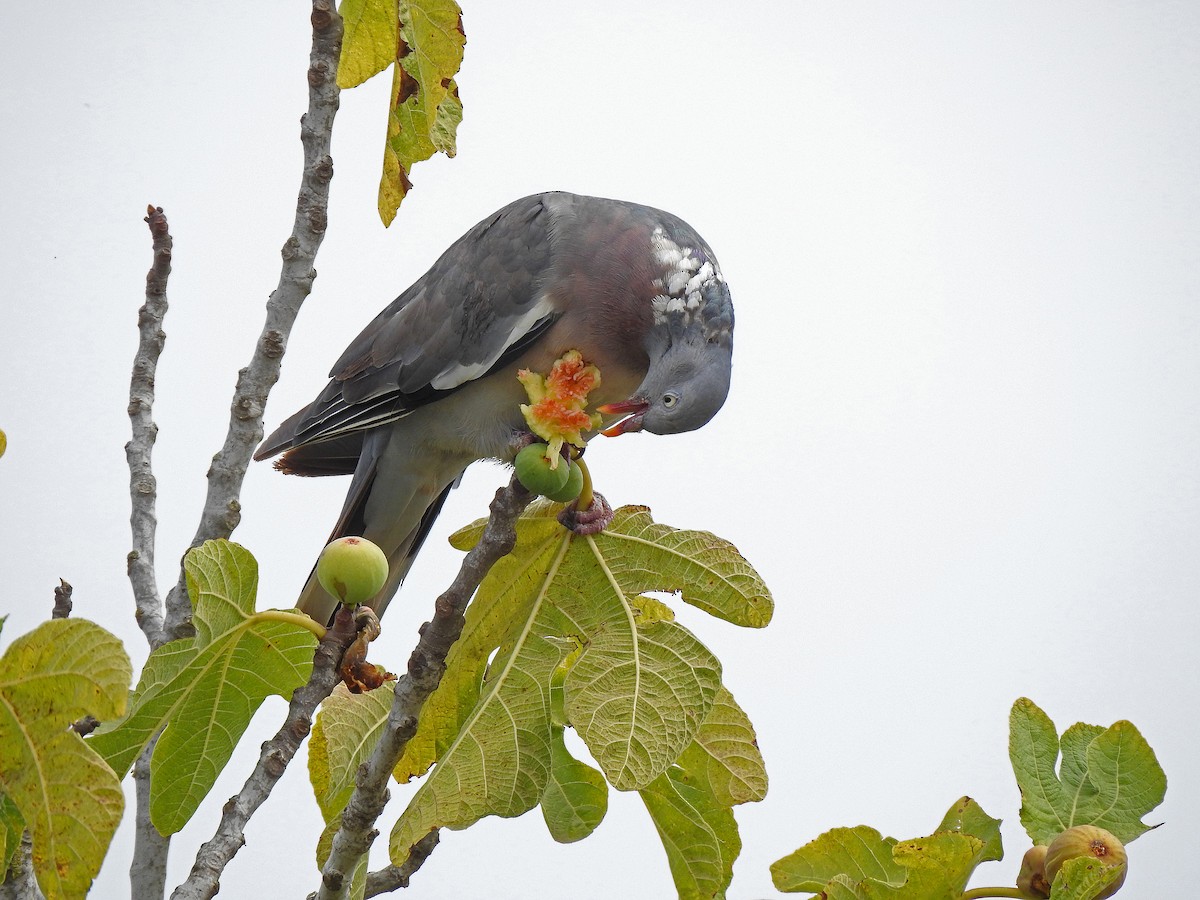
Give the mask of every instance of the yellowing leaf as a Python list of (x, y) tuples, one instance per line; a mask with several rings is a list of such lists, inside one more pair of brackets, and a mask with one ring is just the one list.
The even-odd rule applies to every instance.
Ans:
[[(517, 816), (539, 802), (556, 839), (582, 837), (599, 820), (600, 784), (561, 747), (561, 727), (568, 723), (578, 731), (609, 782), (620, 789), (644, 788), (657, 780), (692, 746), (687, 777), (676, 786), (668, 779), (655, 788), (663, 809), (684, 807), (667, 798), (693, 790), (701, 777), (714, 815), (724, 822), (731, 804), (761, 797), (767, 784), (749, 722), (720, 684), (720, 664), (695, 636), (674, 621), (666, 604), (637, 592), (683, 590), (686, 599), (713, 610), (763, 609), (761, 582), (741, 557), (713, 537), (698, 538), (652, 523), (646, 510), (637, 510), (636, 538), (575, 537), (556, 522), (557, 504), (534, 504), (518, 522), (516, 547), (491, 570), (468, 609), (463, 634), (451, 650), (444, 679), (423, 710), (418, 731), (395, 772), (404, 781), (436, 764), (391, 832), (392, 861), (402, 863), (412, 844), (436, 827), (463, 828), (485, 815)], [(481, 522), (452, 535), (453, 545), (466, 550), (480, 537)], [(628, 522), (630, 510), (617, 513)]]
[(869, 879), (887, 884), (902, 885), (906, 877), (905, 869), (893, 860), (891, 851), (898, 842), (893, 838), (884, 838), (875, 829), (861, 825), (850, 828), (835, 828), (771, 865), (771, 875), (776, 889), (785, 892), (819, 892), (833, 879), (842, 875), (853, 884)]
[[(518, 522), (516, 547), (491, 570), (468, 609), (463, 634), (449, 654), (446, 675), (424, 709), (417, 734), (395, 772), (403, 781), (436, 765), (392, 830), (390, 849), (392, 861), (400, 865), (414, 843), (435, 827), (463, 828), (485, 815), (517, 816), (539, 802), (554, 838), (571, 841), (589, 834), (603, 815), (606, 793), (600, 774), (569, 756), (561, 737), (564, 723), (576, 728), (611, 784), (622, 789), (644, 789), (647, 805), (659, 823), (685, 822), (686, 837), (667, 848), (679, 880), (699, 891), (725, 888), (739, 844), (730, 806), (765, 794), (766, 778), (749, 721), (720, 683), (720, 664), (691, 633), (674, 622), (670, 607), (644, 593), (682, 591), (686, 600), (730, 619), (764, 624), (770, 609), (769, 595), (749, 565), (719, 538), (655, 525), (646, 510), (618, 510), (619, 521), (632, 524), (629, 535), (619, 530), (612, 541), (571, 535), (555, 519), (557, 504), (534, 504)], [(452, 544), (465, 551), (479, 539), (483, 523), (476, 523), (451, 537)]]
[(398, 5), (399, 33), (398, 48), (394, 70), (382, 175), (379, 192), (379, 213), (385, 225), (390, 224), (411, 184), (408, 176), (413, 164), (440, 152), (454, 157), (456, 128), (462, 117), (462, 108), (454, 78), (462, 64), (465, 42), (460, 10), (455, 0), (400, 0)]
[(767, 774), (755, 737), (755, 733), (749, 719), (726, 688), (721, 687), (708, 715), (695, 737), (696, 765), (703, 765), (706, 771), (705, 779), (718, 803), (729, 806), (762, 800), (767, 793)]
[(336, 81), (341, 89), (349, 89), (357, 86), (385, 69), (396, 61), (399, 33), (398, 0), (342, 0), (338, 10), (343, 20), (344, 32)]
[[(853, 897), (859, 900), (958, 900), (978, 863), (989, 857), (984, 840), (962, 830), (939, 831), (927, 837), (899, 842), (865, 826), (832, 830), (770, 866), (773, 880), (779, 891), (824, 893), (828, 897)], [(984, 820), (995, 824), (984, 828), (988, 831), (999, 823), (972, 808), (967, 814), (967, 822), (982, 824)], [(953, 821), (958, 804), (946, 817)]]
[(129, 716), (114, 728), (96, 732), (89, 742), (122, 775), (154, 735), (162, 731), (151, 759), (151, 820), (162, 834), (171, 834), (183, 827), (214, 783), (258, 707), (271, 693), (287, 697), (310, 676), (316, 637), (301, 625), (254, 613), (258, 564), (247, 550), (229, 541), (210, 541), (188, 553), (185, 562), (189, 592), (193, 600), (196, 637), (166, 643), (150, 655), (132, 699)]
[[(84, 896), (98, 870), (123, 811), (124, 800), (118, 776), (68, 725), (89, 714), (103, 720), (115, 718), (124, 712), (132, 672), (121, 641), (95, 624), (81, 619), (56, 619), (15, 640), (0, 659), (0, 794), (4, 795), (33, 835), (33, 865), (40, 887), (48, 898)], [(14, 823), (11, 813), (5, 813), (6, 831)]]
[(370, 755), (382, 732), (393, 698), (394, 683), (386, 681), (380, 688), (355, 695), (340, 683), (331, 696), (322, 703), (309, 740), (308, 761), (310, 777), (319, 807), (327, 824), (336, 820), (354, 790), (356, 770)]
[(769, 623), (773, 612), (773, 602), (769, 590), (757, 573), (729, 542), (707, 532), (677, 529), (653, 522), (646, 507), (625, 506), (617, 510), (611, 525), (594, 538), (622, 590), (633, 595), (650, 592), (680, 592), (684, 601), (713, 615), (742, 626), (763, 627)]

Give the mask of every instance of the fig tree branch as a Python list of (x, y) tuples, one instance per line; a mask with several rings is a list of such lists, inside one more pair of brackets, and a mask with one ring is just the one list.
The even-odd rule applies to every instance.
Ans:
[[(345, 897), (350, 886), (350, 875), (379, 832), (373, 828), (389, 797), (387, 781), (408, 742), (415, 733), (423, 704), (438, 686), (446, 667), (446, 655), (462, 631), (467, 604), (493, 564), (511, 551), (516, 541), (515, 521), (533, 498), (514, 475), (508, 485), (498, 490), (490, 506), (490, 516), (479, 542), (467, 553), (452, 584), (436, 601), (432, 620), (422, 627), (418, 643), (409, 659), (406, 673), (397, 682), (387, 723), (380, 740), (356, 776), (356, 786), (342, 814), (340, 827), (333, 840), (332, 850), (322, 870), (322, 881), (316, 896), (319, 900), (338, 900)], [(410, 850), (409, 859), (417, 864), (404, 874), (404, 884), (434, 846), (422, 847), (420, 843)]]
[(162, 207), (148, 206), (146, 219), (152, 236), (153, 261), (146, 277), (145, 302), (138, 314), (139, 341), (132, 369), (128, 414), (131, 422), (132, 436), (125, 449), (130, 478), (132, 548), (127, 557), (127, 571), (134, 594), (137, 620), (152, 650), (164, 643), (162, 599), (157, 586), (154, 569), (156, 525), (156, 480), (153, 474), (151, 460), (158, 429), (152, 418), (157, 364), (166, 340), (162, 323), (168, 308), (166, 289), (171, 267), (173, 242)]
[(368, 898), (409, 886), (411, 877), (423, 864), (439, 841), (440, 830), (434, 829), (410, 849), (409, 855), (404, 864), (400, 866), (390, 865), (367, 875), (364, 897)]
[(341, 609), (317, 648), (312, 672), (308, 682), (293, 693), (285, 722), (273, 738), (263, 744), (258, 762), (240, 792), (224, 805), (219, 825), (212, 839), (201, 846), (188, 877), (172, 894), (172, 900), (207, 900), (217, 893), (220, 878), (226, 866), (245, 843), (244, 829), (251, 816), (267, 799), (310, 730), (315, 709), (329, 695), (340, 680), (338, 667), (345, 650), (356, 636), (354, 619), (349, 610)]
[[(268, 396), (279, 377), (281, 357), (301, 305), (310, 292), (316, 275), (313, 264), (326, 230), (329, 190), (333, 170), (330, 149), (333, 122), (340, 102), (336, 76), (343, 29), (332, 0), (313, 0), (311, 17), (313, 40), (308, 71), (309, 107), (301, 121), (303, 168), (292, 233), (282, 247), (283, 260), (279, 282), (267, 301), (265, 321), (248, 366), (239, 372), (230, 410), (229, 427), (224, 445), (214, 458), (208, 473), (208, 492), (192, 548), (207, 540), (229, 537), (240, 521), (240, 490), (254, 449), (263, 437), (263, 418)], [(191, 634), (191, 609), (182, 568), (179, 579), (167, 596), (165, 630), (169, 640)]]

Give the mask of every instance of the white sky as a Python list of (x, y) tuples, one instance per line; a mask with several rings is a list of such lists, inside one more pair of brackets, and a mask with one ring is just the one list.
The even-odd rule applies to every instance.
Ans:
[[(1026, 845), (1005, 746), (1011, 701), (1028, 694), (1060, 725), (1133, 720), (1156, 750), (1170, 780), (1166, 802), (1148, 820), (1167, 824), (1132, 847), (1127, 900), (1178, 896), (1190, 882), (1200, 799), (1197, 765), (1200, 412), (1200, 6), (1190, 2), (1066, 3), (611, 2), (592, 6), (524, 0), (514, 4), (467, 2), (459, 158), (421, 165), (397, 223), (385, 233), (374, 214), (387, 85), (380, 79), (341, 98), (329, 234), (268, 415), (269, 428), (314, 396), (343, 345), (469, 225), (516, 196), (552, 188), (636, 200), (681, 214), (714, 246), (738, 309), (734, 386), (724, 412), (696, 435), (605, 441), (588, 455), (601, 488), (614, 503), (645, 502), (665, 524), (710, 529), (732, 540), (773, 586), (777, 616), (767, 631), (742, 631), (685, 608), (680, 616), (725, 662), (725, 680), (756, 724), (772, 780), (767, 800), (737, 810), (744, 844), (729, 897), (773, 897), (767, 865), (831, 827), (867, 823), (901, 839), (926, 834), (963, 792), (1005, 820), (1006, 861), (984, 866), (974, 884), (1010, 884)], [(138, 666), (146, 656), (127, 585), (127, 388), (149, 251), (145, 204), (164, 206), (176, 240), (165, 353), (158, 374), (159, 581), (167, 586), (199, 516), (207, 462), (222, 441), (235, 371), (249, 358), (296, 198), (309, 35), (307, 3), (126, 4), (18, 8), (6, 14), (9, 77), (0, 88), (5, 123), (0, 425), (10, 438), (0, 469), (0, 559), (10, 616), (2, 645), (48, 615), (59, 575), (75, 584), (76, 611), (123, 635)], [(599, 832), (577, 846), (553, 845), (537, 813), (447, 834), (410, 891), (417, 898), (662, 898), (673, 894), (663, 852), (636, 796), (617, 795)], [(247, 479), (239, 539), (260, 558), (262, 604), (289, 606), (339, 509), (346, 482), (287, 479), (258, 464)], [(299, 760), (248, 832), (248, 845), (226, 872), (223, 896), (301, 896), (318, 883), (310, 860), (320, 821)], [(481, 465), (454, 496), (386, 623), (378, 655), (397, 671), (457, 558), (443, 536), (481, 513), (502, 472)], [(172, 848), (171, 883), (177, 883), (284, 710), (277, 699), (263, 707), (236, 765)], [(98, 898), (126, 895), (131, 832), (121, 829), (95, 891)]]

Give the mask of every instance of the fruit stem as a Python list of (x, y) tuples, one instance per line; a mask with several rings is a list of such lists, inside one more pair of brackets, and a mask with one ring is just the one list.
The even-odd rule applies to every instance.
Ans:
[(300, 626), (312, 632), (319, 640), (324, 638), (327, 629), (305, 614), (272, 609), (256, 612), (252, 618), (261, 621), (278, 621)]
[(961, 895), (960, 900), (981, 900), (981, 898), (1015, 898), (1019, 900), (1028, 897), (1017, 888), (1001, 887), (981, 887), (966, 891)]
[(590, 508), (594, 499), (593, 486), (589, 469), (581, 457), (574, 460), (574, 464), (580, 467), (581, 472), (583, 476), (583, 485), (577, 502), (576, 509), (582, 512)]

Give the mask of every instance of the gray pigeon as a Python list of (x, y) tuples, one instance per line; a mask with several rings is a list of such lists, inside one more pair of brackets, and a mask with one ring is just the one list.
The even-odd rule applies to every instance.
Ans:
[[(528, 398), (515, 373), (524, 367), (545, 374), (556, 359), (573, 348), (600, 369), (602, 382), (589, 401), (604, 414), (623, 416), (606, 434), (643, 430), (662, 435), (698, 429), (723, 406), (729, 388), (734, 318), (730, 295), (712, 251), (693, 229), (674, 215), (634, 203), (555, 192), (521, 198), (479, 222), (443, 253), (430, 270), (373, 319), (332, 366), (329, 383), (313, 402), (283, 422), (256, 450), (259, 461), (283, 453), (274, 466), (284, 473), (312, 476), (353, 474), (348, 494), (330, 539), (358, 534), (380, 545), (389, 560), (389, 580), (369, 604), (381, 615), (396, 592), (454, 483), (472, 461), (490, 458), (510, 461), (526, 426), (519, 408)], [(338, 602), (319, 585), (314, 571), (301, 593), (298, 608), (320, 622), (330, 621)]]

